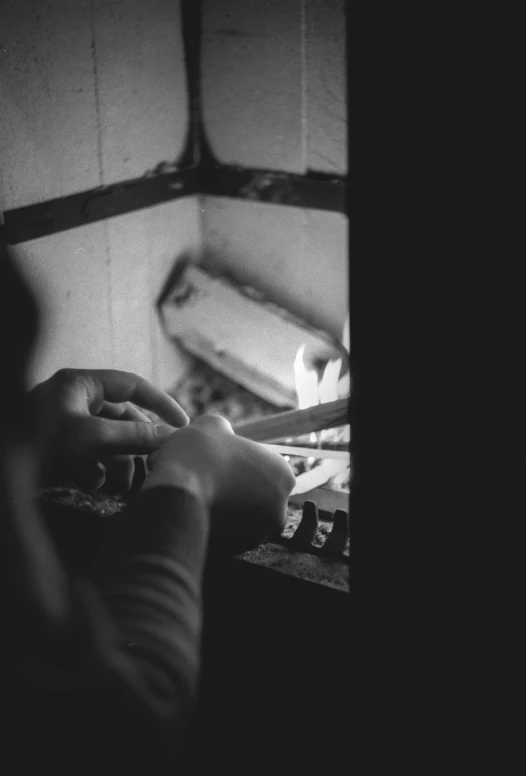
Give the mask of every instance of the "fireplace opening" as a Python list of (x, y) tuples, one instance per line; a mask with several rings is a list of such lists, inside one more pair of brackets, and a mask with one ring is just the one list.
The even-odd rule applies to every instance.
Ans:
[[(285, 430), (270, 431), (271, 421), (289, 416), (295, 411), (346, 404), (351, 390), (349, 364), (350, 338), (349, 317), (345, 323), (339, 340), (311, 326), (277, 305), (257, 289), (240, 285), (231, 277), (205, 266), (186, 264), (176, 273), (173, 288), (164, 297), (160, 310), (166, 333), (188, 352), (192, 362), (187, 372), (170, 391), (192, 420), (204, 414), (218, 414), (226, 417), (237, 431), (259, 429), (259, 440), (286, 458), (296, 477), (296, 484), (289, 500), (288, 520), (281, 538), (292, 538), (300, 525), (307, 503), (316, 504), (317, 523), (311, 546), (321, 548), (332, 530), (336, 511), (347, 512), (351, 478), (350, 442), (351, 432), (344, 410), (339, 422), (313, 425), (311, 430), (292, 426)], [(349, 555), (349, 538), (343, 548), (343, 554)]]

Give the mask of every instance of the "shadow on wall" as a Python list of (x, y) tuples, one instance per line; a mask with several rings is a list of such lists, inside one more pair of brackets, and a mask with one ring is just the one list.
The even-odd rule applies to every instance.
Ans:
[(174, 288), (177, 284), (186, 267), (192, 263), (194, 264), (199, 263), (194, 253), (186, 252), (175, 259), (173, 266), (166, 279), (156, 300), (155, 305), (159, 315), (161, 315), (161, 310), (162, 306), (168, 299)]

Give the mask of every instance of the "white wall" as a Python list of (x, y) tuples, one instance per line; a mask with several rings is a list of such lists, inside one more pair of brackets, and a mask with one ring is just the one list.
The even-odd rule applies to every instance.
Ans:
[[(3, 0), (0, 6), (0, 209), (6, 210), (143, 175), (162, 161), (174, 162), (183, 147), (188, 118), (179, 4), (178, 0), (54, 0), (53, 4), (34, 0)], [(154, 307), (155, 298), (176, 258), (184, 252), (197, 253), (200, 243), (200, 208), (196, 197), (170, 203), (15, 246), (12, 251), (20, 267), (46, 301), (47, 318), (31, 381), (44, 379), (62, 366), (132, 369), (166, 388), (172, 385), (187, 361), (160, 331)]]
[[(206, 130), (213, 152), (223, 163), (301, 173), (309, 170), (346, 175), (347, 169), (346, 124), (345, 0), (204, 0), (203, 81), (203, 107)], [(204, 204), (204, 234), (206, 249), (218, 265), (226, 267), (244, 281), (255, 284), (275, 300), (336, 336), (341, 335), (348, 309), (348, 221), (342, 214), (227, 199), (206, 197)]]
[(241, 281), (263, 290), (277, 303), (302, 317), (312, 325), (319, 327), (340, 338), (348, 308), (348, 282), (347, 218), (338, 213), (300, 209), (292, 207), (208, 197), (205, 201), (205, 234), (208, 255), (216, 266), (226, 268)]
[[(347, 313), (347, 219), (340, 214), (212, 197), (180, 200), (18, 245), (12, 250), (17, 263), (45, 300), (48, 313), (31, 381), (44, 379), (62, 366), (130, 368), (168, 389), (185, 369), (188, 362), (160, 330), (153, 303), (176, 258), (186, 252), (198, 256), (202, 245), (215, 260), (308, 320), (339, 336)], [(53, 0), (2, 0), (0, 11), (0, 210), (15, 208), (140, 176), (162, 161), (175, 161), (184, 143), (188, 117), (179, 0)], [(222, 162), (302, 173), (309, 169), (345, 174), (347, 170), (345, 135), (345, 103), (344, 0), (204, 0), (203, 97), (206, 127), (213, 150)]]
[(200, 239), (197, 198), (193, 197), (160, 205), (87, 226), (17, 245), (11, 249), (22, 271), (45, 305), (45, 323), (30, 380), (32, 384), (48, 377), (61, 367), (84, 368), (113, 368), (136, 372), (166, 389), (172, 388), (187, 368), (188, 360), (163, 333), (155, 307), (155, 302), (176, 259), (186, 253), (195, 256)]

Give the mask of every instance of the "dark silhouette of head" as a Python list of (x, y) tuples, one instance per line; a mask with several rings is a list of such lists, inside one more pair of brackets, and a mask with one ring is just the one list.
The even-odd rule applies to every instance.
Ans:
[(25, 376), (30, 356), (37, 337), (39, 321), (39, 311), (35, 298), (13, 262), (4, 238), (0, 234), (0, 335), (2, 343), (2, 368), (0, 374), (0, 432), (4, 441), (13, 434), (21, 434), (28, 431), (30, 420), (25, 395)]

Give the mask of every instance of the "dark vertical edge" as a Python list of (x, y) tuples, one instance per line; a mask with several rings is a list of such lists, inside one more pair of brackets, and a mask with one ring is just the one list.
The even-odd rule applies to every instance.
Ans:
[[(352, 448), (355, 475), (351, 485), (352, 593), (360, 620), (352, 624), (360, 662), (355, 666), (353, 755), (366, 740), (368, 769), (355, 768), (358, 773), (382, 773), (398, 767), (406, 773), (437, 773), (452, 770), (461, 773), (522, 773), (524, 768), (525, 639), (522, 618), (526, 588), (525, 485), (526, 396), (524, 273), (524, 236), (521, 188), (525, 168), (523, 126), (517, 96), (524, 88), (524, 48), (520, 42), (518, 14), (499, 29), (496, 17), (481, 6), (476, 16), (421, 6), (419, 19), (397, 6), (364, 23), (354, 14), (354, 86), (350, 120), (353, 147), (351, 224)], [(415, 23), (423, 33), (413, 36)]]
[[(349, 597), (348, 634), (347, 681), (345, 708), (347, 712), (343, 717), (343, 740), (348, 741), (344, 755), (348, 771), (352, 772), (359, 759), (352, 756), (354, 737), (358, 731), (354, 724), (354, 712), (360, 702), (353, 695), (354, 685), (353, 678), (359, 670), (357, 651), (353, 646), (353, 630), (356, 620), (354, 577), (354, 523), (351, 497), (355, 465), (355, 451), (351, 442), (349, 446), (351, 457), (351, 480), (349, 484), (350, 493), (348, 503), (348, 529), (350, 540), (349, 563)], [(346, 91), (348, 158), (347, 165), (348, 172), (345, 177), (346, 193), (346, 213), (348, 221), (348, 302), (350, 329), (350, 342), (349, 365), (351, 380), (351, 393), (349, 407), (349, 420), (351, 428), (351, 440), (353, 437), (353, 412), (355, 369), (353, 358), (353, 327), (354, 321), (351, 300), (351, 290), (353, 279), (352, 247), (354, 238), (353, 221), (353, 209), (349, 182), (353, 165), (351, 137), (353, 129), (352, 125), (353, 105), (351, 98), (351, 12), (349, 6), (345, 1), (344, 12), (346, 35), (345, 59), (347, 68)]]
[(179, 161), (180, 166), (194, 166), (200, 169), (205, 164), (214, 164), (214, 159), (207, 140), (204, 125), (202, 109), (201, 89), (202, 63), (202, 24), (203, 4), (202, 0), (181, 0), (181, 11), (182, 29), (189, 109), (189, 124), (186, 145)]
[(438, 534), (434, 543), (427, 541), (427, 533), (440, 522), (443, 495), (436, 490), (437, 464), (443, 451), (443, 432), (438, 428), (440, 383), (435, 378), (446, 365), (433, 327), (435, 315), (439, 317), (442, 276), (429, 283), (443, 245), (438, 245), (433, 219), (443, 180), (436, 178), (435, 191), (431, 191), (417, 164), (436, 137), (419, 114), (429, 90), (417, 82), (427, 63), (405, 70), (395, 46), (414, 52), (401, 27), (404, 19), (392, 8), (373, 21), (364, 10), (354, 12), (353, 29), (360, 29), (360, 39), (353, 37), (353, 85), (349, 126), (351, 149), (356, 149), (348, 165), (353, 195), (349, 204), (351, 263), (350, 282), (352, 399), (351, 414), (353, 470), (350, 504), (351, 532), (351, 593), (355, 615), (353, 644), (360, 661), (353, 672), (358, 675), (352, 694), (359, 713), (352, 741), (354, 753), (366, 742), (371, 761), (364, 773), (384, 773), (388, 757), (407, 773), (412, 735), (417, 748), (437, 722), (437, 711), (428, 707), (428, 699), (434, 697), (443, 663), (427, 671), (435, 652), (423, 633), (439, 620), (437, 601), (432, 588), (433, 575), (440, 578), (436, 557), (442, 548)]

